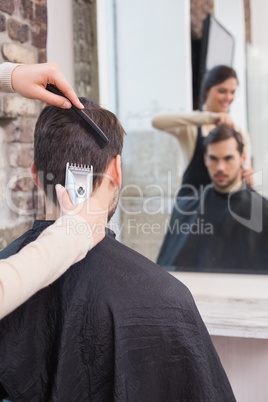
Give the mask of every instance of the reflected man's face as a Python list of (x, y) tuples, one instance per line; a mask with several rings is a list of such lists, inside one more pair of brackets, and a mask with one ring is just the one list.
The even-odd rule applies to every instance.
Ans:
[(240, 154), (237, 148), (237, 141), (233, 137), (226, 140), (214, 143), (208, 145), (206, 154), (205, 155), (205, 162), (214, 187), (218, 191), (224, 193), (237, 190), (241, 185), (242, 176), (241, 175), (242, 166), (245, 161), (245, 154)]

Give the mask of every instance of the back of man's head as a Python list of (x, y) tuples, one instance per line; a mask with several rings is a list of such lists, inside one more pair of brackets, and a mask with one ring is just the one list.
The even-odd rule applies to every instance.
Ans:
[(93, 129), (78, 115), (71, 109), (67, 110), (52, 106), (45, 107), (38, 118), (35, 128), (34, 139), (34, 161), (38, 176), (46, 194), (47, 198), (56, 203), (55, 185), (58, 183), (64, 186), (65, 182), (66, 162), (84, 165), (92, 165), (94, 170), (93, 191), (100, 185), (103, 175), (112, 159), (121, 154), (123, 145), (124, 130), (116, 116), (109, 111), (92, 102), (85, 98), (79, 98), (84, 106), (84, 112), (98, 125), (108, 138), (109, 142), (105, 147), (101, 148), (95, 133)]
[(240, 154), (240, 156), (243, 152), (244, 146), (243, 142), (242, 135), (231, 127), (227, 125), (219, 125), (211, 131), (208, 135), (204, 140), (204, 148), (205, 152), (207, 152), (208, 146), (211, 144), (227, 140), (230, 138), (234, 138), (236, 141), (237, 145), (237, 149)]

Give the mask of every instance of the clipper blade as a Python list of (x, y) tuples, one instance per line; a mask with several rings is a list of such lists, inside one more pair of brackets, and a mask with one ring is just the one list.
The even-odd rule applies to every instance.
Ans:
[(92, 192), (93, 182), (93, 165), (85, 165), (73, 163), (67, 163), (66, 168), (65, 187), (67, 190), (74, 205), (82, 202), (86, 199), (89, 198)]

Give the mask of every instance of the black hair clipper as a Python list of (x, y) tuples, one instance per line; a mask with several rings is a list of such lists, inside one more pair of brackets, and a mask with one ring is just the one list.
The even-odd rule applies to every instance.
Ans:
[(67, 163), (66, 165), (65, 186), (74, 205), (76, 205), (84, 201), (89, 198), (92, 192), (93, 186), (93, 167), (88, 165), (71, 164)]

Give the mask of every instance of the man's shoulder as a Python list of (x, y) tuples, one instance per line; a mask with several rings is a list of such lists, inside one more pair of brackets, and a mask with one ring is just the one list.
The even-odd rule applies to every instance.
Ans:
[(147, 267), (148, 266), (156, 268), (162, 270), (159, 266), (149, 259), (138, 252), (118, 241), (112, 231), (108, 231), (103, 241), (93, 249), (89, 253), (89, 255), (93, 253), (95, 249), (96, 254), (101, 254), (104, 259), (115, 261), (118, 263), (123, 262), (127, 263), (140, 264)]
[(152, 287), (152, 291), (163, 295), (168, 288), (171, 293), (173, 289), (176, 294), (180, 290), (181, 297), (188, 297), (190, 293), (187, 287), (157, 264), (141, 254), (118, 241), (112, 237), (108, 235), (101, 242), (87, 254), (86, 258), (81, 261), (81, 265), (86, 264), (88, 270), (92, 272), (97, 281), (108, 280), (112, 278), (115, 283), (120, 284), (127, 282), (134, 289), (138, 287)]
[(35, 240), (41, 234), (44, 229), (53, 223), (53, 221), (42, 221), (37, 220), (35, 221), (34, 222), (33, 227), (16, 239), (5, 248), (4, 249), (0, 251), (0, 259), (4, 259), (9, 257), (17, 253), (22, 248), (29, 243)]
[(268, 199), (262, 195), (257, 191), (255, 189), (248, 185), (244, 185), (239, 189), (237, 191), (226, 193), (219, 193), (211, 184), (204, 189), (204, 194), (207, 195), (212, 195), (214, 196), (215, 194), (222, 197), (225, 197), (227, 202), (233, 201), (242, 202), (246, 203), (246, 202), (250, 203), (252, 202), (252, 198), (256, 199), (261, 200), (264, 206), (268, 207)]
[(248, 200), (251, 204), (253, 199), (258, 200), (261, 202), (264, 208), (268, 210), (268, 199), (261, 194), (253, 188), (252, 187), (247, 185), (243, 190), (244, 190), (243, 192), (244, 196), (245, 194), (244, 201)]
[(22, 245), (31, 233), (32, 229), (29, 230), (16, 239), (6, 247), (2, 250), (0, 252), (0, 259), (4, 259), (9, 257), (17, 253), (20, 249)]

